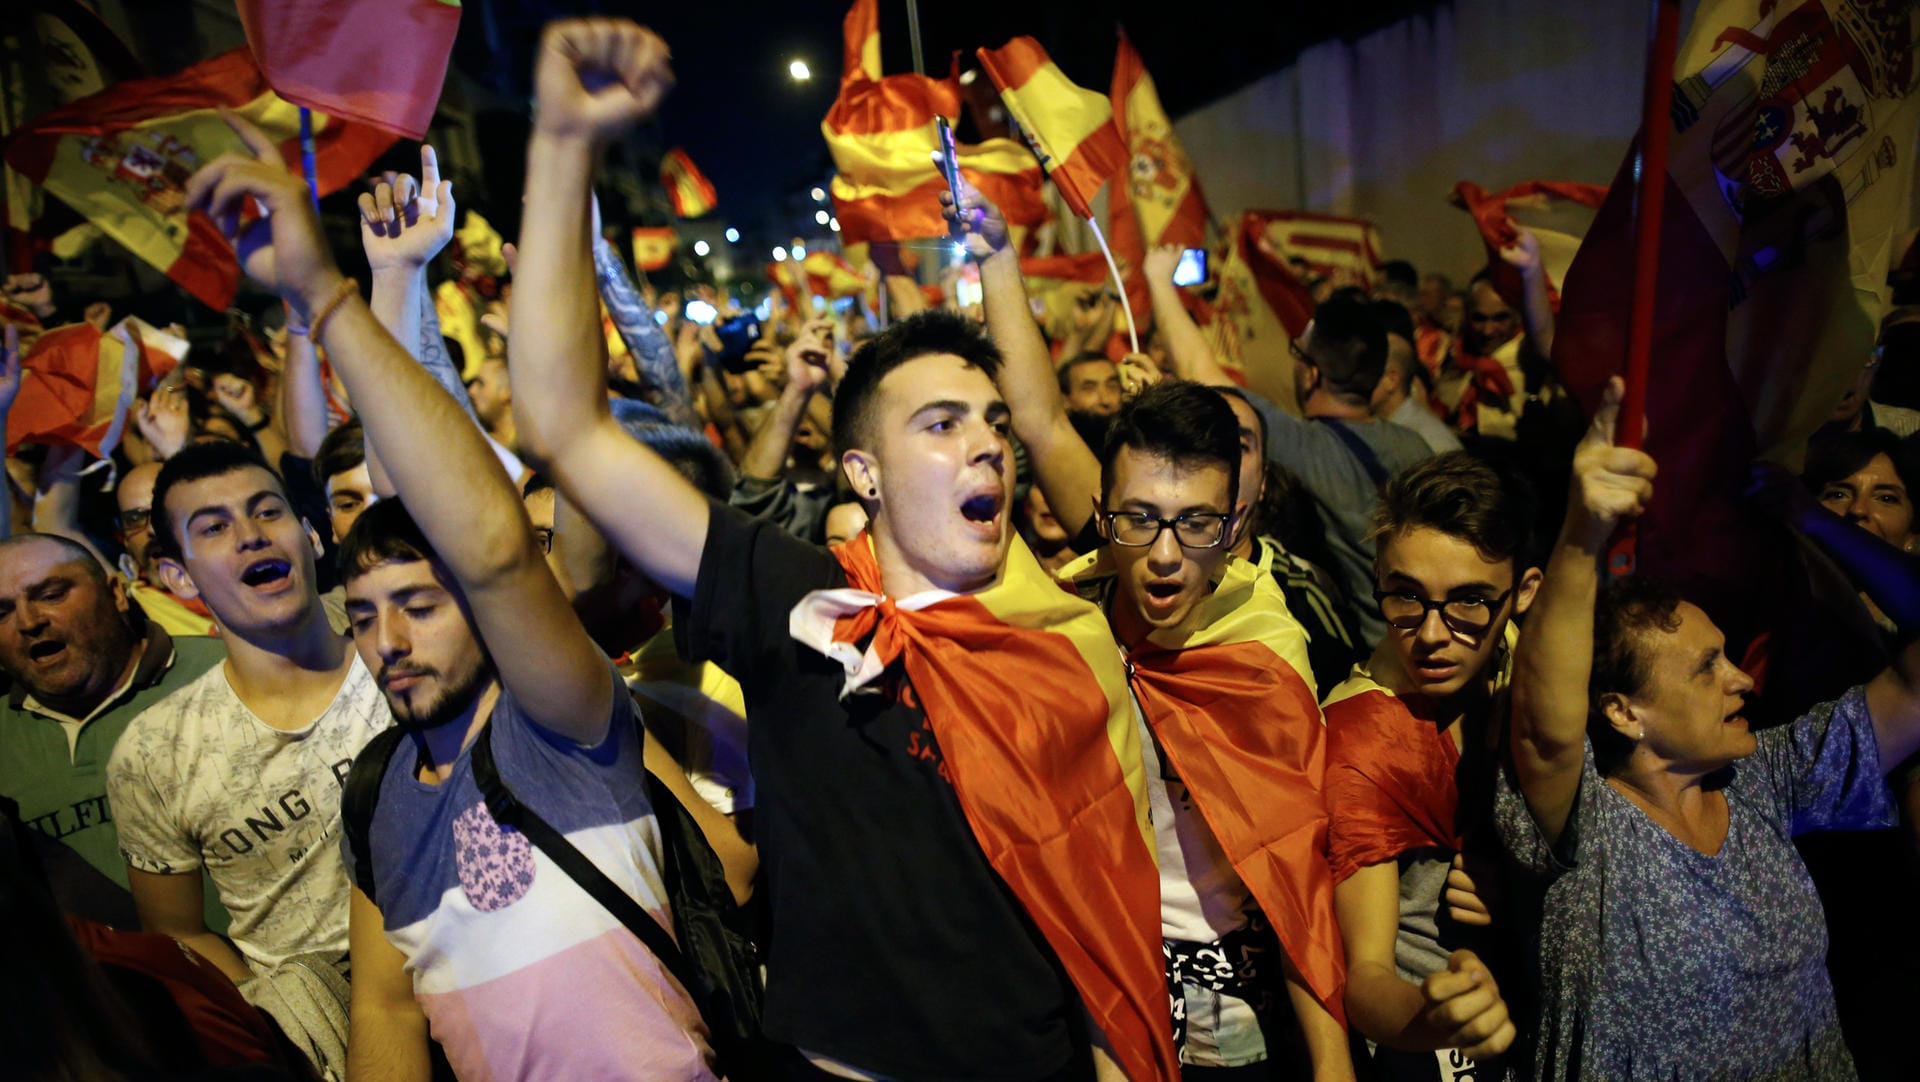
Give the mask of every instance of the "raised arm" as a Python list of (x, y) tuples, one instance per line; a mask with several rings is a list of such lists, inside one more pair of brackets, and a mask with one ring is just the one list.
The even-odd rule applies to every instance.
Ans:
[(1614, 446), (1612, 438), (1624, 387), (1617, 377), (1610, 381), (1589, 430), (1575, 452), (1567, 515), (1514, 657), (1511, 746), (1515, 770), (1530, 811), (1549, 840), (1558, 840), (1577, 795), (1584, 757), (1593, 646), (1593, 617), (1598, 593), (1600, 560), (1618, 521), (1641, 514), (1651, 497), (1655, 462), (1643, 452)]
[(313, 459), (330, 428), (331, 415), (319, 358), (310, 340), (307, 328), (289, 310), (286, 329), (286, 356), (281, 379), (281, 398), (286, 417), (286, 428), (291, 452), (301, 458)]
[(1522, 317), (1527, 332), (1542, 357), (1551, 357), (1555, 328), (1555, 320), (1549, 284), (1542, 259), (1538, 238), (1531, 230), (1512, 222), (1516, 241), (1499, 249), (1501, 258), (1520, 272), (1523, 289)]
[(1155, 325), (1164, 337), (1176, 374), (1183, 378), (1210, 385), (1233, 386), (1233, 382), (1215, 356), (1203, 333), (1182, 304), (1178, 289), (1172, 281), (1182, 250), (1178, 245), (1158, 245), (1144, 259), (1142, 269), (1148, 284)]
[[(484, 642), (515, 645), (493, 655), (502, 682), (537, 724), (584, 745), (602, 741), (614, 703), (604, 657), (583, 629), (547, 567), (516, 489), (468, 415), (383, 327), (332, 262), (303, 182), (286, 170), (272, 141), (239, 117), (228, 118), (255, 156), (224, 155), (195, 175), (189, 186), (190, 201), (228, 225), (247, 195), (271, 210), (235, 241), (249, 275), (280, 294), (309, 325), (318, 314), (326, 317), (312, 332), (333, 358), (353, 395), (370, 441), (388, 448), (387, 469), (409, 510), (460, 587)], [(450, 200), (450, 183), (440, 183), (437, 197)]]
[(681, 597), (691, 595), (708, 532), (708, 500), (666, 461), (626, 435), (612, 419), (606, 399), (589, 231), (589, 180), (602, 146), (633, 123), (651, 114), (671, 81), (664, 42), (634, 23), (592, 20), (549, 24), (536, 66), (536, 114), (527, 165), (527, 186), (510, 319), (515, 418), (522, 444), (575, 504), (648, 576)]
[[(635, 287), (617, 250), (594, 228), (593, 262), (600, 295), (642, 378), (660, 393), (659, 405), (674, 423), (697, 429), (703, 427), (692, 405), (690, 393), (673, 345), (663, 328), (653, 319), (653, 311)], [(594, 215), (596, 226), (598, 218), (596, 202)]]
[(795, 432), (819, 389), (827, 380), (829, 358), (833, 350), (831, 320), (817, 319), (808, 322), (786, 352), (787, 381), (769, 414), (756, 433), (739, 467), (740, 475), (767, 481), (779, 480), (783, 475)]
[[(20, 385), (21, 353), (17, 327), (6, 322), (0, 341), (0, 457), (4, 456), (7, 443), (7, 418)], [(12, 502), (7, 493), (0, 492), (0, 539), (10, 538), (13, 533)]]
[(957, 236), (962, 236), (970, 254), (979, 264), (988, 329), (1003, 358), (996, 382), (1010, 406), (1015, 433), (1028, 450), (1030, 461), (1047, 502), (1069, 537), (1078, 536), (1092, 518), (1100, 490), (1100, 462), (1071, 425), (1043, 334), (1034, 320), (1016, 252), (1009, 246), (1005, 221), (998, 209), (962, 178), (962, 207), (955, 213), (949, 193), (940, 194)]

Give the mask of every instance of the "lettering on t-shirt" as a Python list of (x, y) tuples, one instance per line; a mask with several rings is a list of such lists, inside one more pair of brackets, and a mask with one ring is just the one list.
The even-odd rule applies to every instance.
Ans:
[(923, 713), (920, 717), (919, 728), (908, 735), (907, 752), (914, 759), (921, 762), (931, 764), (940, 779), (952, 784), (947, 767), (928, 719)]
[(259, 808), (257, 814), (251, 813), (245, 815), (242, 823), (219, 831), (216, 838), (225, 844), (230, 854), (236, 856), (251, 852), (256, 841), (265, 842), (274, 834), (282, 832), (312, 813), (312, 806), (298, 788), (283, 793), (274, 803)]
[(337, 784), (344, 788), (348, 776), (354, 761), (352, 757), (338, 759), (331, 766), (331, 771)]
[(1466, 1056), (1460, 1048), (1448, 1049), (1445, 1066), (1450, 1070), (1449, 1078), (1450, 1082), (1461, 1082), (1465, 1080), (1478, 1078), (1478, 1064)]
[(59, 840), (89, 827), (112, 822), (111, 810), (104, 793), (77, 801), (65, 808), (60, 808), (28, 821), (28, 825), (51, 840)]

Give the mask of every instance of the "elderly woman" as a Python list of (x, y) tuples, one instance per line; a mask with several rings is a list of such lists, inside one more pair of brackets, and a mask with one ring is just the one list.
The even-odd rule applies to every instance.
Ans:
[(1920, 746), (1920, 646), (1905, 651), (1892, 669), (1785, 726), (1754, 734), (1741, 714), (1752, 681), (1726, 656), (1724, 637), (1704, 612), (1651, 583), (1628, 578), (1599, 592), (1597, 562), (1617, 521), (1639, 514), (1651, 494), (1654, 463), (1644, 453), (1611, 446), (1620, 393), (1616, 380), (1576, 456), (1568, 516), (1516, 656), (1510, 765), (1497, 798), (1496, 823), (1538, 906), (1539, 1021), (1529, 1050), (1535, 1078), (1852, 1079), (1856, 1073), (1838, 1023), (1825, 963), (1827, 942), (1821, 905), (1791, 838), (1805, 831), (1890, 826), (1893, 803), (1880, 775)]

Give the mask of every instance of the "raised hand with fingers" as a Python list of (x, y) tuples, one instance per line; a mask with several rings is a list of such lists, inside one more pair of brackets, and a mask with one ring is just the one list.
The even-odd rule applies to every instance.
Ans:
[(162, 460), (170, 458), (185, 445), (191, 433), (191, 427), (185, 390), (182, 386), (169, 384), (156, 388), (148, 399), (134, 414), (135, 425), (143, 438), (151, 445), (156, 455)]
[(361, 236), (371, 270), (377, 272), (385, 270), (414, 270), (426, 265), (453, 237), (456, 214), (451, 181), (440, 178), (436, 152), (430, 145), (421, 144), (421, 172), (418, 180), (405, 174), (386, 176), (359, 197)]
[(1643, 514), (1651, 499), (1657, 465), (1646, 452), (1614, 445), (1615, 430), (1625, 387), (1619, 376), (1609, 381), (1589, 428), (1575, 451), (1566, 531), (1590, 549), (1604, 546), (1618, 521)]
[(1420, 986), (1428, 1005), (1424, 1012), (1425, 1021), (1436, 1032), (1448, 1035), (1444, 1047), (1461, 1048), (1468, 1057), (1478, 1060), (1498, 1055), (1506, 1051), (1515, 1040), (1516, 1030), (1493, 975), (1472, 951), (1458, 950), (1451, 955), (1446, 968), (1427, 977)]
[(1001, 210), (962, 176), (959, 181), (961, 204), (955, 208), (952, 193), (943, 190), (939, 194), (943, 215), (948, 221), (951, 235), (964, 243), (969, 255), (979, 261), (1006, 247), (1009, 237), (1007, 225)]
[(1143, 354), (1131, 353), (1125, 355), (1117, 367), (1124, 397), (1131, 398), (1161, 380), (1162, 374), (1151, 358)]
[(1513, 242), (1500, 246), (1499, 253), (1504, 262), (1524, 272), (1532, 271), (1541, 267), (1540, 243), (1536, 234), (1531, 230), (1508, 219), (1507, 223), (1513, 234)]
[(1145, 256), (1142, 263), (1143, 272), (1149, 284), (1165, 283), (1171, 284), (1184, 250), (1180, 245), (1161, 244), (1153, 247)]
[(252, 382), (238, 375), (230, 373), (219, 373), (214, 376), (211, 392), (211, 397), (250, 427), (266, 419), (257, 401), (257, 390)]
[[(307, 184), (288, 170), (274, 141), (238, 114), (222, 109), (222, 117), (247, 146), (248, 154), (224, 153), (191, 176), (185, 192), (188, 207), (206, 212), (234, 248), (248, 277), (287, 300), (304, 322), (317, 302), (321, 304), (342, 279), (318, 223)], [(242, 222), (249, 197), (265, 214), (249, 223)]]
[(617, 137), (631, 126), (651, 116), (674, 81), (667, 46), (658, 36), (629, 20), (588, 18), (551, 22), (544, 33), (535, 69), (536, 131), (558, 136), (582, 138), (601, 143)]
[(785, 357), (786, 374), (789, 386), (799, 392), (811, 393), (828, 382), (830, 375), (830, 363), (834, 353), (833, 336), (833, 321), (826, 319), (813, 319), (804, 324), (800, 334), (788, 348)]

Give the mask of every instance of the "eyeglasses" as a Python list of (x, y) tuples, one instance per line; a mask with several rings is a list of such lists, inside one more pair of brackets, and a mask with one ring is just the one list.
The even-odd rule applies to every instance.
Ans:
[(1289, 338), (1287, 343), (1289, 351), (1294, 360), (1311, 366), (1318, 367), (1317, 363), (1301, 346), (1298, 341)]
[(1457, 634), (1472, 636), (1484, 633), (1491, 627), (1496, 615), (1513, 593), (1512, 588), (1494, 598), (1472, 596), (1433, 600), (1405, 590), (1376, 590), (1373, 595), (1382, 617), (1389, 626), (1399, 630), (1415, 630), (1424, 624), (1429, 613), (1438, 610), (1446, 627)]
[(1167, 520), (1144, 513), (1102, 510), (1099, 514), (1106, 527), (1106, 534), (1113, 543), (1127, 547), (1148, 547), (1154, 545), (1163, 531), (1172, 527), (1178, 543), (1187, 548), (1212, 548), (1223, 542), (1229, 515), (1217, 513), (1194, 513)]
[(119, 512), (118, 519), (121, 528), (124, 533), (134, 533), (147, 529), (151, 522), (151, 508), (131, 508)]

